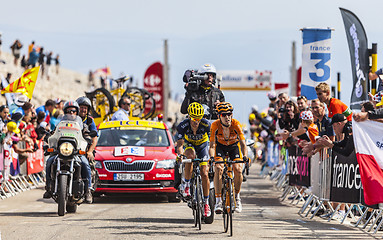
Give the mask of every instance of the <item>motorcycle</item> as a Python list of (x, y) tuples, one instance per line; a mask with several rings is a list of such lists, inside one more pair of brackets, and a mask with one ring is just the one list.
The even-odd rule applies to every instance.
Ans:
[(75, 213), (77, 209), (77, 206), (84, 202), (86, 193), (88, 189), (88, 182), (86, 178), (82, 178), (81, 173), (81, 162), (80, 155), (85, 155), (88, 142), (83, 136), (83, 124), (81, 118), (77, 116), (65, 115), (61, 122), (59, 122), (53, 134), (48, 139), (48, 147), (46, 151), (49, 155), (54, 158), (51, 168), (51, 183), (48, 187), (51, 191), (51, 195), (52, 197), (58, 205), (58, 216), (65, 216), (65, 210), (69, 213)]

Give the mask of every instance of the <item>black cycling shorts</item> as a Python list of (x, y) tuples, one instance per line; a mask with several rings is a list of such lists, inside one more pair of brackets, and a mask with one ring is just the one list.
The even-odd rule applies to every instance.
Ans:
[(242, 159), (242, 153), (240, 145), (240, 143), (238, 142), (234, 144), (230, 145), (224, 145), (217, 142), (216, 144), (215, 155), (216, 158), (220, 157), (221, 159), (225, 158), (225, 156), (229, 156), (230, 159), (234, 161), (235, 160)]

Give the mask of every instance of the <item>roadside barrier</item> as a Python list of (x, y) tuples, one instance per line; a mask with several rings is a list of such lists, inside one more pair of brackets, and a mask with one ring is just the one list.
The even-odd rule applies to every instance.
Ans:
[[(39, 146), (38, 150), (32, 153), (20, 155), (16, 154), (10, 145), (4, 144), (0, 147), (0, 168), (1, 172), (0, 187), (0, 200), (14, 196), (19, 193), (39, 187), (45, 186), (44, 156), (42, 146), (42, 142), (39, 142), (38, 146)], [(28, 147), (27, 143), (21, 140), (17, 145), (21, 148)]]
[[(286, 149), (279, 145), (277, 152), (275, 149), (277, 144), (267, 144), (270, 149), (266, 149), (266, 154), (276, 154), (273, 156), (266, 156), (266, 159), (279, 159), (279, 161), (267, 161), (267, 164), (262, 169), (260, 174), (265, 178), (269, 176), (271, 180), (275, 181), (275, 185), (282, 193), (280, 199), (282, 201), (291, 200), (290, 204), (295, 205), (299, 205), (300, 209), (298, 213), (303, 217), (308, 217), (311, 219), (318, 215), (329, 222), (332, 220), (339, 220), (339, 224), (343, 224), (347, 221), (351, 226), (361, 228), (368, 232), (376, 233), (383, 226), (383, 206), (369, 206), (364, 203), (363, 196), (363, 190), (356, 155), (354, 151), (350, 156), (346, 157), (329, 149), (324, 149), (310, 157), (304, 156), (299, 147), (293, 146)], [(340, 214), (338, 210), (344, 205), (344, 214)]]

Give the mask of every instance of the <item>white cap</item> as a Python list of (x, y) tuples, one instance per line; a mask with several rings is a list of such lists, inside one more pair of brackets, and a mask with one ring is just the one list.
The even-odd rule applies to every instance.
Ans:
[(16, 105), (20, 107), (24, 105), (24, 103), (28, 102), (28, 97), (22, 94), (18, 96), (17, 96), (15, 101), (14, 102)]
[(47, 126), (47, 122), (44, 121), (40, 123), (39, 127), (46, 128)]
[(253, 105), (251, 109), (253, 113), (254, 111), (258, 112), (258, 106), (257, 105)]

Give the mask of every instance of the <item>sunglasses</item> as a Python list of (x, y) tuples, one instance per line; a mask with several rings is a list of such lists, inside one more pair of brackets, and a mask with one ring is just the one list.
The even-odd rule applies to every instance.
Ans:
[(124, 102), (123, 101), (122, 105), (130, 105), (130, 103)]
[(191, 120), (195, 122), (200, 122), (201, 120), (201, 119), (190, 117)]
[(222, 118), (223, 117), (230, 116), (233, 114), (231, 113), (221, 113)]
[(67, 110), (66, 113), (77, 113), (77, 110)]

